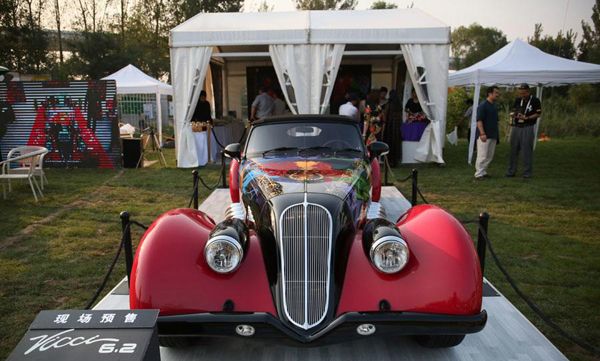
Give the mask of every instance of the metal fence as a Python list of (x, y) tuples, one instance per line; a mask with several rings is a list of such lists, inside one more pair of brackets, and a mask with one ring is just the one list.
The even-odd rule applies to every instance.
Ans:
[(173, 127), (173, 118), (169, 110), (170, 95), (161, 95), (161, 113), (162, 123), (159, 127), (158, 120), (156, 94), (118, 94), (118, 110), (119, 122), (123, 123), (127, 123), (137, 128), (137, 133), (149, 127), (154, 128), (162, 137), (162, 129)]

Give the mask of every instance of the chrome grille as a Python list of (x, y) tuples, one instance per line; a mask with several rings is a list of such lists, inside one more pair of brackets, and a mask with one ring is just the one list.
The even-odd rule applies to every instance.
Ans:
[(329, 296), (332, 218), (328, 211), (322, 206), (305, 202), (304, 203), (291, 206), (282, 213), (280, 220), (281, 255), (282, 265), (282, 280), (284, 309), (289, 321), (301, 328), (307, 329), (316, 325), (322, 321), (326, 313)]

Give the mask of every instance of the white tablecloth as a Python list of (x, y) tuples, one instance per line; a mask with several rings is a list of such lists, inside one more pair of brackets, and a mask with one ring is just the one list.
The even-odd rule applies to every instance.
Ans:
[[(220, 153), (223, 148), (219, 146), (215, 138), (215, 134), (223, 145), (226, 146), (232, 143), (239, 142), (245, 128), (242, 122), (235, 123), (223, 126), (217, 126), (213, 128), (214, 134), (211, 134), (211, 160), (216, 163), (220, 163), (221, 157)], [(208, 160), (207, 132), (194, 132), (194, 134), (199, 162), (199, 166), (203, 166), (207, 164)]]
[(203, 166), (207, 164), (208, 160), (207, 134), (207, 132), (193, 132), (195, 139), (196, 150), (198, 157), (199, 166)]

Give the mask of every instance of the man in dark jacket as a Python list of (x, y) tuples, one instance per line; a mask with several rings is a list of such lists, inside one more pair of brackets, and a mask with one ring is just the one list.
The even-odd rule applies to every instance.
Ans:
[(489, 86), (486, 92), (486, 100), (480, 103), (477, 110), (477, 131), (476, 135), (477, 141), (477, 153), (475, 178), (478, 180), (483, 180), (488, 177), (487, 169), (493, 158), (499, 138), (498, 119), (498, 110), (495, 104), (499, 97), (499, 88), (496, 86)]
[(511, 147), (511, 152), (509, 168), (505, 176), (510, 178), (515, 176), (520, 151), (522, 150), (523, 156), (523, 178), (531, 178), (532, 174), (532, 164), (533, 148), (535, 137), (535, 125), (542, 112), (540, 100), (532, 95), (528, 84), (522, 84), (519, 88), (519, 98), (516, 99), (513, 105), (511, 115), (513, 119), (510, 139)]

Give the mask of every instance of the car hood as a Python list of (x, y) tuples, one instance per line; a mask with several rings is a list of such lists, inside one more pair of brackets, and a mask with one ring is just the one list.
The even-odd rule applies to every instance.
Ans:
[(358, 200), (368, 200), (370, 192), (370, 184), (371, 170), (364, 158), (352, 157), (334, 157), (330, 155), (307, 156), (309, 157), (292, 156), (272, 158), (257, 158), (247, 159), (242, 163), (240, 174), (243, 194), (251, 199), (256, 198), (259, 194), (267, 200), (282, 194), (306, 192), (313, 193), (327, 193), (345, 199), (350, 193), (354, 192)]

